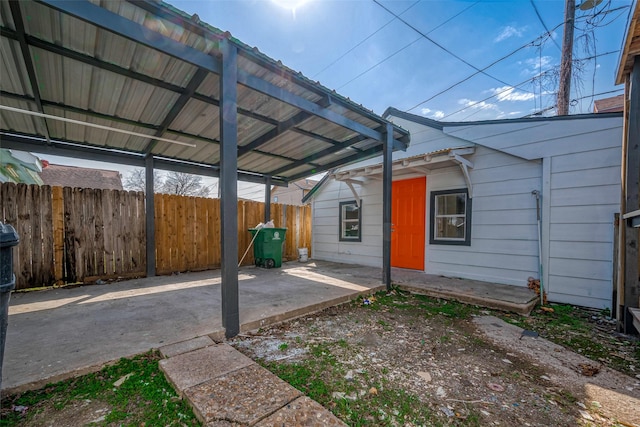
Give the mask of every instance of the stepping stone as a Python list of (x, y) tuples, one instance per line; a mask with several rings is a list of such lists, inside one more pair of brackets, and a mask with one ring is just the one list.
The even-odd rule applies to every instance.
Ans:
[(168, 379), (176, 389), (181, 398), (186, 389), (255, 363), (250, 359), (227, 344), (219, 344), (175, 356), (168, 359), (161, 360), (159, 364)]
[(237, 370), (187, 389), (184, 394), (191, 404), (198, 417), (204, 424), (209, 425), (216, 421), (222, 421), (247, 425), (253, 425), (259, 420), (276, 411), (301, 396), (301, 392), (260, 366), (254, 364), (241, 369)]
[(267, 418), (256, 424), (256, 427), (289, 426), (321, 427), (332, 426), (348, 426), (340, 420), (328, 410), (313, 400), (306, 396), (302, 396), (284, 407)]
[(184, 341), (164, 346), (159, 349), (162, 355), (166, 358), (172, 357), (195, 350), (210, 346), (216, 344), (213, 340), (207, 336), (202, 336)]

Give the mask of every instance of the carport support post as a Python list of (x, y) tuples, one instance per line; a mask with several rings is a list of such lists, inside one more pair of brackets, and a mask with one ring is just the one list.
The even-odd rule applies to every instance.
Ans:
[(225, 337), (230, 338), (236, 336), (239, 332), (238, 252), (237, 183), (237, 80), (238, 76), (237, 63), (237, 47), (226, 39), (221, 41), (222, 61), (222, 69), (220, 81), (220, 90), (221, 96), (219, 109), (220, 115), (220, 163), (221, 211), (221, 275), (222, 323), (225, 330)]
[(393, 125), (387, 122), (385, 137), (383, 143), (383, 282), (386, 286), (387, 290), (391, 290), (391, 244), (392, 192), (392, 164), (393, 138)]
[(271, 208), (270, 204), (271, 202), (271, 177), (267, 176), (265, 180), (265, 203), (264, 218), (264, 222), (265, 224), (269, 221), (271, 220)]
[(146, 219), (145, 223), (146, 241), (146, 273), (147, 277), (152, 277), (156, 275), (156, 264), (155, 251), (156, 247), (155, 242), (155, 218), (154, 195), (154, 167), (153, 156), (150, 154), (145, 157), (145, 213)]

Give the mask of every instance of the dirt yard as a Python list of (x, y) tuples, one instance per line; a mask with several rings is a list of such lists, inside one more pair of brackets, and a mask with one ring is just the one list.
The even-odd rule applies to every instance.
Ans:
[[(462, 304), (395, 292), (324, 310), (317, 314), (236, 338), (230, 343), (331, 410), (350, 426), (369, 425), (400, 426), (434, 425), (569, 426), (640, 426), (640, 376), (632, 377), (609, 369), (600, 361), (592, 361), (536, 336), (535, 331), (523, 330), (492, 316), (490, 312)], [(610, 343), (617, 350), (629, 346), (629, 373), (640, 367), (640, 360), (633, 344), (614, 344), (626, 338), (612, 336)], [(528, 322), (517, 315), (513, 322)]]
[[(292, 321), (238, 337), (228, 342), (275, 373), (330, 410), (350, 426), (581, 426), (640, 427), (640, 342), (635, 338), (618, 334), (607, 314), (568, 306), (554, 306), (554, 312), (536, 310), (529, 318), (496, 312), (454, 302), (394, 291), (364, 298)], [(64, 381), (20, 396), (5, 396), (0, 411), (0, 425), (33, 426), (119, 425), (160, 426), (200, 425), (185, 403), (178, 398), (158, 368), (159, 353), (151, 352), (132, 359), (125, 359), (97, 373)]]

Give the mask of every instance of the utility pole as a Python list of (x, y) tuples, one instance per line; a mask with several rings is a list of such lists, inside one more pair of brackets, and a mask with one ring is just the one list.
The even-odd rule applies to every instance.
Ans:
[(574, 31), (575, 11), (575, 0), (566, 0), (565, 11), (565, 19), (563, 35), (562, 56), (561, 60), (560, 77), (557, 99), (557, 116), (569, 115), (570, 94), (572, 67), (572, 58)]

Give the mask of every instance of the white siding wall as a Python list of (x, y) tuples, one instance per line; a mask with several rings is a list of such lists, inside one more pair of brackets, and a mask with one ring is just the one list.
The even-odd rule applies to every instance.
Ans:
[[(475, 164), (469, 175), (473, 184), (471, 246), (426, 245), (426, 269), (428, 273), (524, 286), (529, 276), (538, 276), (538, 256), (535, 199), (531, 194), (532, 190), (541, 190), (542, 167), (540, 161), (528, 161), (506, 154), (478, 146), (475, 154), (469, 158)], [(427, 177), (428, 192), (466, 187), (458, 166), (433, 173)]]
[[(613, 216), (619, 209), (621, 119), (561, 120), (564, 139), (551, 138), (557, 145), (545, 148), (530, 141), (538, 151), (547, 151), (548, 155), (541, 159), (528, 160), (478, 145), (474, 155), (467, 157), (475, 164), (470, 173), (473, 186), (471, 246), (429, 245), (429, 192), (434, 191), (466, 187), (460, 168), (456, 166), (432, 171), (427, 176), (427, 229), (425, 259), (425, 271), (434, 274), (525, 286), (529, 276), (538, 277), (538, 236), (535, 199), (531, 190), (542, 191), (544, 283), (551, 301), (601, 308), (610, 307), (612, 286)], [(338, 242), (338, 202), (355, 199), (350, 189), (342, 183), (329, 181), (313, 200), (313, 256), (318, 259), (382, 267), (382, 181), (369, 181), (362, 188), (356, 186), (363, 204), (362, 242)], [(395, 154), (394, 159), (445, 148), (469, 146), (469, 142), (446, 134), (439, 130), (396, 118), (396, 123), (412, 131), (412, 143), (408, 153)], [(602, 123), (605, 130), (573, 136), (566, 134), (573, 125), (595, 129), (593, 122)], [(508, 129), (499, 132), (501, 141), (505, 140)], [(473, 129), (466, 129), (466, 133), (473, 134)], [(549, 138), (548, 131), (541, 136)]]
[(343, 201), (354, 200), (353, 194), (346, 184), (331, 180), (313, 201), (313, 230), (312, 237), (313, 257), (317, 259), (378, 267), (382, 267), (382, 188), (381, 181), (374, 181), (362, 188), (355, 186), (360, 196), (363, 216), (362, 221), (362, 242), (339, 242), (339, 202)]
[(549, 228), (548, 269), (547, 288), (550, 300), (600, 308), (610, 308), (612, 295), (614, 214), (619, 211), (620, 195), (620, 148), (621, 134), (618, 138), (601, 139), (598, 149), (588, 149), (594, 143), (576, 147), (578, 153), (555, 156), (544, 160), (550, 162), (550, 199), (548, 203)]

